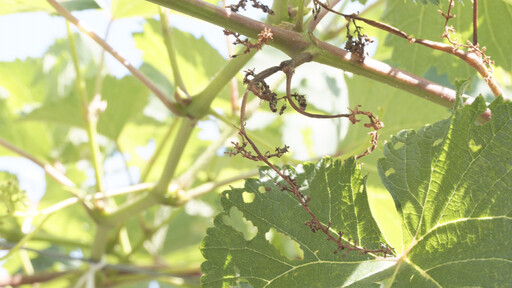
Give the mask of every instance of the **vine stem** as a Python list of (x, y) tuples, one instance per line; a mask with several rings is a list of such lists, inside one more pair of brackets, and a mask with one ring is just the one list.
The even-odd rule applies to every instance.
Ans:
[(279, 24), (283, 21), (288, 18), (288, 0), (280, 0), (278, 1), (274, 1), (272, 5), (272, 10), (274, 14), (269, 16), (270, 23), (274, 25), (278, 25)]
[(54, 213), (60, 210), (73, 205), (80, 202), (80, 200), (97, 200), (104, 199), (107, 197), (112, 197), (129, 194), (143, 192), (151, 189), (156, 185), (153, 183), (142, 183), (134, 185), (113, 190), (110, 191), (100, 192), (91, 195), (87, 195), (80, 199), (76, 197), (73, 197), (63, 200), (44, 209), (39, 211), (19, 212), (15, 212), (15, 216), (24, 217), (34, 217), (42, 215), (46, 215)]
[(202, 118), (209, 112), (211, 103), (224, 87), (251, 58), (256, 53), (252, 51), (251, 52), (230, 60), (198, 95), (194, 96), (186, 111), (189, 117), (183, 117), (180, 122), (178, 130), (164, 169), (158, 182), (147, 194), (125, 204), (114, 211), (110, 212), (103, 220), (111, 225), (116, 225), (124, 222), (132, 216), (158, 203), (170, 205), (175, 205), (182, 204), (176, 191), (168, 191), (168, 187), (174, 176), (180, 158), (184, 150), (195, 125), (196, 119)]
[(13, 152), (31, 161), (40, 167), (52, 178), (61, 184), (68, 187), (75, 187), (74, 182), (70, 180), (67, 176), (59, 171), (51, 165), (43, 162), (39, 160), (35, 157), (22, 149), (17, 147), (4, 139), (0, 138), (0, 145)]
[[(230, 82), (230, 96), (232, 108), (232, 112), (233, 114), (237, 114), (239, 110), (239, 98), (238, 87), (238, 83), (236, 78), (232, 78)], [(230, 40), (228, 35), (225, 35), (227, 49), (228, 51), (228, 57), (233, 54), (233, 46)], [(222, 0), (222, 7), (226, 8), (226, 1)]]
[(178, 101), (190, 101), (190, 96), (187, 90), (182, 77), (179, 67), (176, 55), (176, 51), (173, 39), (168, 16), (161, 6), (159, 6), (160, 21), (164, 43), (166, 47), (169, 59), (171, 66), (173, 72), (174, 82), (176, 86), (175, 95), (175, 99)]
[(209, 164), (216, 155), (217, 150), (222, 147), (225, 141), (234, 134), (235, 130), (233, 127), (228, 126), (221, 134), (216, 141), (210, 144), (203, 153), (196, 158), (194, 162), (184, 173), (180, 175), (176, 181), (182, 189), (186, 189), (190, 187), (197, 176), (199, 171)]
[[(456, 49), (452, 46), (437, 42), (425, 39), (417, 39), (412, 37), (405, 32), (397, 28), (384, 23), (368, 19), (361, 17), (354, 13), (352, 14), (344, 14), (331, 9), (330, 7), (318, 0), (313, 0), (314, 2), (330, 12), (344, 17), (348, 20), (359, 20), (369, 25), (408, 40), (411, 44), (416, 43), (427, 47), (436, 50), (451, 54), (459, 58), (475, 69), (482, 77), (496, 97), (502, 94), (502, 90), (493, 78), (492, 73), (485, 65), (484, 61), (482, 61), (481, 56), (476, 53), (463, 51), (459, 49)], [(476, 25), (474, 20), (473, 26)], [(474, 13), (478, 10), (474, 9)], [(474, 27), (474, 34), (476, 30)]]
[(23, 247), (27, 242), (31, 240), (36, 233), (41, 229), (44, 224), (53, 214), (48, 214), (50, 215), (45, 215), (43, 219), (41, 221), (30, 233), (26, 234), (25, 235), (21, 240), (16, 243), (16, 245), (9, 250), (8, 253), (1, 257), (0, 256), (0, 261), (6, 259), (14, 253)]
[(94, 239), (91, 247), (90, 258), (94, 260), (95, 261), (99, 261), (102, 257), (105, 252), (109, 237), (109, 233), (112, 228), (112, 227), (103, 223), (98, 223), (96, 226), (96, 230)]
[(69, 270), (65, 271), (59, 272), (54, 272), (44, 273), (32, 275), (15, 275), (2, 277), (0, 280), (0, 287), (15, 287), (26, 284), (33, 284), (46, 282), (70, 273), (76, 273), (76, 270)]
[(478, 0), (473, 0), (473, 45), (477, 45), (478, 43), (478, 4)]
[(179, 161), (195, 126), (197, 122), (194, 119), (184, 118), (180, 124), (180, 126), (176, 135), (168, 157), (163, 171), (159, 180), (155, 187), (150, 193), (162, 196), (168, 192), (168, 187), (175, 174)]
[(155, 151), (147, 163), (142, 173), (141, 177), (141, 181), (144, 182), (146, 181), (150, 173), (153, 168), (156, 161), (162, 153), (163, 149), (171, 137), (172, 134), (178, 125), (181, 120), (181, 118), (176, 118), (178, 119), (173, 119), (172, 123), (169, 126), (168, 130), (159, 143), (156, 148)]
[(294, 30), (297, 32), (301, 32), (303, 31), (304, 13), (304, 0), (299, 0), (298, 4), (297, 19), (296, 21)]
[(228, 178), (221, 180), (208, 182), (200, 185), (191, 189), (187, 190), (182, 199), (182, 201), (187, 201), (191, 199), (197, 198), (201, 196), (211, 192), (220, 187), (231, 183), (253, 177), (258, 175), (258, 171), (250, 171)]
[(96, 190), (100, 192), (104, 192), (103, 177), (103, 164), (100, 157), (99, 145), (97, 141), (97, 126), (98, 115), (101, 110), (101, 103), (100, 97), (94, 97), (93, 101), (89, 103), (84, 80), (81, 75), (74, 37), (72, 33), (68, 22), (66, 22), (66, 26), (67, 30), (71, 54), (76, 76), (76, 82), (80, 99), (83, 116), (84, 121), (89, 140), (89, 147), (91, 151), (92, 162), (95, 172), (96, 186)]
[(103, 48), (124, 66), (138, 79), (156, 95), (159, 99), (169, 110), (175, 114), (180, 115), (181, 113), (180, 107), (174, 103), (166, 96), (164, 92), (157, 87), (152, 81), (143, 74), (115, 50), (103, 39), (91, 30), (85, 26), (85, 24), (72, 15), (70, 12), (55, 0), (46, 0), (58, 13), (76, 26), (81, 31), (92, 39)]
[[(308, 26), (308, 32), (311, 33), (315, 30), (320, 21), (326, 16), (329, 11), (327, 9), (325, 10), (320, 11), (316, 17), (316, 19), (312, 19)], [(332, 0), (334, 1), (329, 1), (328, 6), (328, 7), (332, 8), (340, 2), (340, 0)]]
[[(451, 108), (456, 98), (456, 92), (452, 89), (438, 84), (421, 77), (367, 57), (361, 64), (358, 57), (340, 48), (318, 40), (312, 34), (306, 35), (279, 27), (268, 25), (252, 19), (226, 10), (220, 7), (198, 0), (146, 0), (200, 19), (252, 38), (257, 38), (258, 34), (266, 28), (271, 30), (273, 35), (273, 41), (268, 44), (280, 50), (292, 57), (308, 50), (314, 55), (313, 61), (331, 66), (387, 84), (446, 107)], [(486, 122), (490, 120), (490, 109), (478, 117), (480, 122)], [(444, 45), (452, 49), (452, 47)]]

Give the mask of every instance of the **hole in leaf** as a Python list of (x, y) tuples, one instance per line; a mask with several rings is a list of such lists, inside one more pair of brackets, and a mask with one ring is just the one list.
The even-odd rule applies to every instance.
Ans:
[(246, 203), (252, 203), (255, 197), (255, 194), (253, 193), (247, 192), (243, 192), (242, 194), (242, 198), (245, 204)]
[(272, 187), (266, 186), (268, 187), (262, 186), (261, 185), (258, 189), (258, 192), (261, 194), (266, 194), (264, 193), (268, 192), (272, 190)]
[(474, 140), (475, 139), (471, 139), (468, 144), (469, 148), (470, 148), (471, 152), (476, 153), (482, 148), (482, 145), (477, 145)]
[(238, 209), (236, 207), (232, 207), (229, 212), (229, 217), (224, 215), (223, 220), (224, 223), (231, 226), (236, 230), (240, 232), (244, 235), (244, 239), (248, 241), (254, 238), (258, 232), (258, 228), (252, 224), (252, 222), (247, 220), (243, 217), (243, 213)]
[(436, 147), (442, 143), (442, 139), (438, 139), (434, 141), (432, 145), (434, 146), (432, 147)]
[(299, 244), (290, 237), (282, 233), (278, 232), (273, 228), (269, 228), (271, 229), (265, 234), (265, 238), (278, 250), (280, 254), (287, 258), (291, 260), (304, 260), (304, 253)]
[(396, 172), (394, 168), (391, 168), (386, 171), (385, 172), (385, 176), (388, 177), (392, 174), (394, 174)]
[(393, 148), (394, 150), (398, 150), (404, 147), (404, 143), (402, 142), (397, 142), (393, 143)]

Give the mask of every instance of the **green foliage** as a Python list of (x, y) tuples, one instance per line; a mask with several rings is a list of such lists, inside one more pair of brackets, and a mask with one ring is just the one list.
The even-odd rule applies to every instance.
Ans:
[[(512, 127), (509, 120), (512, 113), (512, 103), (497, 99), (491, 107), (494, 116), (491, 122), (483, 126), (474, 124), (477, 116), (486, 109), (485, 101), (479, 96), (473, 105), (455, 110), (451, 118), (415, 131), (411, 130), (401, 132), (385, 145), (384, 158), (379, 161), (379, 171), (384, 183), (393, 196), (397, 207), (402, 216), (404, 232), (400, 258), (388, 259), (351, 252), (342, 257), (333, 253), (333, 245), (320, 233), (314, 234), (303, 224), (311, 218), (293, 196), (279, 187), (284, 182), (267, 168), (260, 170), (260, 180), (246, 180), (245, 187), (224, 191), (222, 201), (224, 212), (215, 217), (215, 227), (210, 229), (201, 249), (207, 260), (201, 268), (205, 273), (202, 281), (205, 287), (222, 287), (240, 285), (247, 281), (254, 287), (286, 287), (302, 285), (326, 287), (360, 285), (383, 282), (394, 287), (415, 286), (493, 285), (500, 286), (511, 281), (509, 261), (512, 251), (508, 249), (512, 230), (510, 215), (512, 205), (508, 188), (512, 182), (509, 172), (512, 154)], [(338, 160), (325, 159), (315, 164), (305, 164), (295, 169), (288, 166), (287, 170), (297, 181), (303, 194), (311, 197), (310, 208), (323, 223), (332, 223), (332, 231), (343, 231), (345, 236), (356, 240), (361, 245), (370, 248), (385, 242), (370, 212), (364, 183), (359, 166), (350, 158), (343, 164)], [(265, 237), (271, 227), (296, 241), (304, 255), (302, 259), (290, 259), (280, 253)], [(244, 218), (257, 228), (257, 234), (249, 240), (237, 229), (224, 220), (233, 214), (233, 207), (241, 212)], [(484, 169), (487, 173), (485, 179), (479, 176)], [(480, 269), (483, 260), (486, 269)], [(452, 277), (454, 270), (458, 276)]]
[[(379, 161), (379, 171), (384, 183), (395, 199), (397, 207), (403, 218), (404, 247), (408, 247), (407, 261), (397, 268), (397, 277), (391, 280), (397, 285), (439, 285), (444, 286), (463, 285), (500, 286), (511, 281), (509, 270), (512, 269), (508, 263), (512, 252), (508, 247), (510, 240), (510, 213), (512, 205), (510, 201), (510, 184), (512, 180), (509, 173), (512, 154), (510, 117), (512, 104), (498, 99), (490, 107), (493, 113), (493, 118), (490, 123), (482, 126), (474, 124), (476, 117), (486, 109), (485, 103), (480, 96), (473, 104), (455, 111), (450, 119), (425, 127), (417, 132), (405, 131), (392, 138), (391, 142), (386, 144), (384, 152), (385, 158)], [(449, 276), (453, 272), (459, 276), (455, 278)], [(479, 269), (484, 261), (485, 269)], [(486, 177), (480, 177), (484, 171)]]
[[(408, 71), (421, 75), (425, 73), (432, 65), (436, 66), (440, 74), (447, 73), (451, 79), (468, 77), (475, 74), (475, 70), (461, 60), (455, 58), (451, 55), (415, 44), (408, 45), (406, 40), (389, 34), (385, 44), (393, 47), (392, 63), (396, 63)], [(439, 14), (438, 9), (446, 12), (448, 1), (441, 1), (439, 8), (428, 5), (417, 5), (411, 1), (387, 1), (387, 7), (383, 17), (383, 21), (402, 30), (415, 38), (430, 39), (438, 41), (444, 30), (445, 19)], [(482, 46), (486, 47), (486, 53), (498, 66), (508, 70), (512, 69), (512, 56), (502, 49), (508, 45), (512, 45), (512, 35), (499, 27), (512, 16), (512, 5), (501, 0), (491, 2), (485, 1), (479, 2), (479, 20), (478, 39)], [(472, 4), (463, 5), (457, 2), (451, 13), (457, 15), (447, 24), (454, 26), (456, 33), (450, 37), (462, 44), (467, 44), (467, 40), (472, 40)], [(407, 59), (416, 59), (411, 62)]]
[[(141, 23), (132, 36), (143, 62), (137, 68), (142, 75), (113, 76), (99, 46), (81, 31), (55, 41), (41, 57), (0, 63), (0, 165), (7, 156), (24, 156), (45, 170), (46, 180), (20, 190), (16, 176), (0, 171), (0, 249), (10, 249), (3, 257), (1, 267), (29, 282), (39, 279), (41, 287), (146, 287), (155, 281), (162, 287), (209, 287), (340, 287), (507, 286), (511, 281), (511, 168), (512, 158), (511, 103), (500, 97), (488, 105), (480, 96), (469, 106), (463, 106), (463, 93), (486, 93), (473, 68), (454, 56), (414, 44), (357, 19), (356, 23), (374, 41), (363, 64), (343, 53), (333, 54), (346, 40), (346, 18), (328, 14), (310, 35), (312, 0), (274, 1), (277, 16), (266, 17), (247, 0), (247, 10), (239, 14), (254, 17), (252, 21), (220, 8), (220, 1), (145, 0), (71, 0), (58, 2), (68, 10), (90, 10), (116, 25)], [(253, 162), (239, 156), (226, 157), (235, 142), (240, 142), (240, 101), (247, 87), (243, 72), (253, 68), (256, 74), (272, 66), (283, 70), (265, 79), (278, 98), (286, 95), (284, 71), (290, 58), (304, 52), (311, 53), (314, 62), (295, 67), (290, 91), (306, 95), (308, 113), (329, 114), (346, 113), (355, 107), (371, 113), (384, 123), (376, 150), (361, 159), (353, 159), (370, 146), (368, 118), (358, 114), (354, 125), (347, 119), (311, 119), (297, 113), (289, 105), (283, 115), (269, 111), (267, 101), (249, 93), (245, 125), (247, 135), (263, 153), (288, 145), (291, 153), (268, 160), (294, 178), (303, 199), (283, 190), (289, 183), (261, 161)], [(346, 0), (334, 7), (349, 10), (353, 1), (366, 5), (358, 16), (395, 26), (414, 37), (440, 41), (445, 19), (436, 10), (446, 11), (448, 1)], [(512, 12), (511, 0), (480, 1), (479, 43), (495, 63), (494, 77), (506, 96), (511, 90), (510, 80), (512, 35), (505, 29)], [(275, 23), (272, 45), (227, 60), (208, 40), (177, 28), (182, 15), (200, 18), (220, 27), (207, 30), (225, 44), (224, 27), (254, 38), (246, 40), (255, 43), (264, 23)], [(471, 1), (455, 1), (453, 24), (460, 43), (472, 38)], [(40, 11), (61, 18), (45, 0), (0, 1), (0, 15)], [(413, 94), (446, 104), (453, 83), (458, 83), (458, 97), (452, 111)], [(487, 108), (492, 110), (492, 122), (477, 125), (474, 120)], [(171, 112), (154, 94), (165, 95), (183, 115)], [(39, 201), (31, 200), (35, 185), (46, 189)], [(330, 230), (312, 232), (314, 218)], [(171, 27), (166, 32), (158, 15), (168, 15)], [(445, 86), (438, 92), (417, 75)], [(369, 251), (394, 247), (393, 256)], [(103, 191), (96, 191), (98, 179), (105, 183)], [(452, 80), (473, 77), (472, 84)], [(11, 280), (0, 279), (0, 286), (12, 285)], [(153, 3), (172, 7), (171, 13)], [(113, 45), (117, 35), (110, 35), (108, 42)], [(79, 70), (83, 83), (76, 83)], [(24, 167), (13, 167), (22, 174)], [(71, 57), (73, 49), (79, 58)]]
[[(280, 185), (286, 185), (278, 176), (267, 168), (261, 168), (260, 173), (260, 180), (250, 179), (246, 181), (244, 188), (236, 188), (223, 192), (221, 200), (224, 211), (214, 219), (215, 227), (210, 229), (202, 245), (203, 254), (207, 260), (202, 267), (204, 274), (202, 282), (205, 287), (228, 287), (248, 281), (254, 287), (316, 286), (331, 287), (344, 283), (349, 285), (385, 269), (389, 266), (391, 262), (375, 261), (375, 256), (365, 255), (355, 252), (342, 256), (344, 251), (334, 254), (336, 247), (332, 242), (326, 241), (326, 236), (319, 232), (315, 234), (303, 224), (311, 218), (301, 206), (294, 196), (281, 190)], [(332, 231), (343, 231), (344, 239), (351, 238), (360, 245), (372, 249), (379, 248), (384, 241), (375, 222), (371, 216), (365, 186), (365, 178), (361, 174), (360, 166), (350, 157), (343, 165), (341, 160), (335, 160), (327, 158), (315, 164), (308, 163), (295, 169), (287, 166), (287, 171), (296, 178), (303, 194), (311, 197), (309, 207), (322, 223), (332, 223)], [(298, 244), (304, 256), (299, 259), (290, 259), (278, 251), (266, 238), (271, 228), (285, 235)], [(225, 222), (224, 218), (233, 215), (233, 209), (239, 210), (245, 219), (253, 224), (257, 229), (257, 234), (251, 239), (244, 239), (244, 234)]]

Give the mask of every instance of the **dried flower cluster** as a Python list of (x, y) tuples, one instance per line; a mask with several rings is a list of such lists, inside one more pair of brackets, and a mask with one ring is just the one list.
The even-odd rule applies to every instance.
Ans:
[[(350, 20), (352, 21), (348, 21), (346, 31), (347, 41), (344, 47), (344, 49), (359, 56), (359, 61), (363, 63), (365, 58), (368, 54), (365, 50), (366, 46), (373, 42), (366, 34), (361, 33), (362, 27), (357, 25), (355, 19)], [(354, 31), (352, 34), (349, 27), (352, 22), (354, 27)]]
[[(239, 44), (245, 46), (244, 54), (248, 53), (253, 49), (261, 50), (263, 46), (269, 44), (273, 39), (273, 35), (270, 29), (265, 28), (262, 32), (258, 34), (258, 41), (255, 43), (250, 42), (248, 38), (247, 38), (243, 40), (240, 38), (240, 34), (229, 30), (223, 29), (224, 35), (228, 36), (231, 35), (235, 37), (235, 42), (234, 40), (233, 45), (237, 45)], [(234, 58), (238, 55), (231, 55), (232, 58)]]
[[(252, 7), (262, 10), (265, 13), (267, 13), (271, 15), (274, 15), (274, 12), (267, 6), (260, 3), (259, 1), (255, 0), (250, 0), (252, 2)], [(240, 7), (241, 8), (245, 10), (246, 10), (246, 7), (248, 0), (240, 0), (238, 4), (233, 4), (226, 7), (227, 8), (228, 8), (233, 12), (239, 12)]]

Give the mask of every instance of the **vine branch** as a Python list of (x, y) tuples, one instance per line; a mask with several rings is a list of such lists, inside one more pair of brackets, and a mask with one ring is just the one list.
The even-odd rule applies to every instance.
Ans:
[[(489, 60), (485, 55), (483, 50), (478, 49), (478, 44), (472, 44), (468, 46), (468, 52), (460, 50), (449, 45), (425, 39), (417, 39), (409, 35), (405, 32), (393, 26), (377, 21), (367, 19), (356, 14), (346, 14), (333, 10), (329, 6), (318, 0), (313, 0), (314, 4), (332, 13), (342, 16), (348, 21), (359, 20), (369, 25), (397, 36), (408, 40), (410, 44), (416, 43), (427, 47), (436, 50), (451, 54), (461, 59), (475, 69), (484, 79), (496, 97), (502, 94), (502, 90), (493, 78)], [(450, 13), (451, 6), (453, 5), (453, 0), (450, 0), (450, 6), (447, 14), (442, 13), (445, 18), (447, 23), (449, 19), (454, 17)], [(317, 7), (315, 11), (320, 11)], [(475, 34), (474, 34), (474, 41), (476, 38)], [(474, 28), (476, 25), (474, 22)]]
[(160, 21), (162, 33), (168, 56), (171, 66), (173, 72), (174, 82), (176, 86), (175, 94), (175, 98), (178, 102), (182, 101), (184, 104), (189, 103), (191, 99), (185, 85), (177, 62), (176, 51), (170, 27), (169, 17), (162, 7), (159, 7)]
[(104, 191), (103, 178), (104, 175), (103, 170), (103, 163), (101, 159), (101, 155), (97, 138), (97, 124), (99, 115), (105, 108), (104, 102), (102, 103), (100, 94), (94, 96), (93, 101), (89, 102), (86, 90), (85, 81), (81, 75), (76, 47), (73, 34), (70, 28), (69, 22), (66, 22), (66, 25), (72, 60), (76, 75), (76, 83), (80, 100), (80, 105), (82, 110), (83, 118), (89, 140), (89, 148), (91, 152), (91, 161), (94, 169), (96, 182), (96, 190), (102, 192)]
[[(266, 28), (271, 29), (273, 34), (273, 40), (269, 45), (275, 47), (292, 57), (310, 49), (314, 57), (314, 61), (347, 71), (356, 74), (387, 84), (448, 108), (452, 108), (456, 97), (456, 92), (452, 89), (438, 84), (371, 58), (367, 58), (363, 63), (359, 63), (359, 59), (352, 54), (340, 48), (325, 42), (320, 41), (310, 34), (308, 36), (294, 31), (266, 24), (202, 1), (192, 0), (146, 0), (203, 20), (230, 30), (256, 39), (258, 34)], [(488, 110), (479, 117), (479, 122), (487, 122), (490, 118), (490, 110)], [(449, 45), (445, 45), (447, 49), (454, 50)]]

